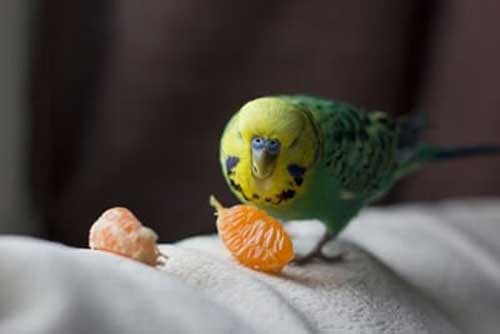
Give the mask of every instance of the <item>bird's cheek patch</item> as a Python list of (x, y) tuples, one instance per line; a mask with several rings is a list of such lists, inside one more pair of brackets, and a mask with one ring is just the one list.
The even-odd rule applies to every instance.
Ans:
[(233, 170), (239, 162), (240, 159), (238, 157), (234, 156), (230, 156), (226, 159), (225, 163), (226, 167), (226, 171), (228, 175), (232, 173), (233, 171)]
[(301, 186), (303, 182), (304, 175), (306, 171), (306, 168), (300, 166), (295, 164), (290, 164), (287, 169), (288, 169), (289, 174), (291, 175), (295, 182), (297, 186)]

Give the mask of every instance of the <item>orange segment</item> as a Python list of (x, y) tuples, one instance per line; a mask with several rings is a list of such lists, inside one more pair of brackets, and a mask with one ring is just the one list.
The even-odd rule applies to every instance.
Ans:
[(236, 205), (229, 208), (224, 208), (213, 196), (209, 199), (211, 204), (218, 212), (217, 226), (220, 238), (236, 260), (242, 264), (253, 269), (268, 272), (280, 272), (294, 257), (293, 245), (287, 233), (278, 221), (263, 211), (249, 205)]
[(106, 251), (121, 255), (153, 266), (159, 264), (161, 255), (156, 243), (158, 237), (154, 231), (142, 225), (141, 223), (128, 209), (119, 207), (110, 209), (103, 213), (99, 219), (92, 225), (89, 235), (89, 247), (93, 249)]

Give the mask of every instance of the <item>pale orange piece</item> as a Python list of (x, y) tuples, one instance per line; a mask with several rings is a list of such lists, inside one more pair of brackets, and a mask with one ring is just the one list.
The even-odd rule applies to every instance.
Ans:
[(220, 238), (236, 260), (242, 264), (253, 269), (266, 272), (281, 272), (284, 267), (294, 258), (294, 252), (293, 245), (290, 238), (280, 223), (275, 219), (263, 211), (249, 205), (236, 205), (229, 208), (225, 208), (212, 196), (210, 202), (216, 209), (218, 214), (217, 225)]
[(139, 220), (126, 208), (118, 207), (105, 211), (97, 221), (92, 225), (89, 235), (89, 247), (93, 249), (106, 251), (121, 255), (153, 266), (161, 263), (161, 254), (156, 243), (158, 238), (155, 232), (151, 229), (143, 226)]

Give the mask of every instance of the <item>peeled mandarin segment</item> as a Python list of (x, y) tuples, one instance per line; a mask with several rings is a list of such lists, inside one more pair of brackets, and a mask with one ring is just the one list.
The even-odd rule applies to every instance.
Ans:
[(230, 208), (225, 208), (211, 196), (210, 202), (212, 206), (216, 208), (218, 216), (217, 222), (217, 226), (220, 238), (236, 260), (242, 264), (253, 269), (268, 272), (280, 272), (294, 257), (293, 245), (288, 235), (279, 222), (261, 210), (249, 205), (237, 205)]
[(117, 207), (105, 211), (97, 221), (92, 225), (89, 235), (89, 247), (93, 249), (106, 251), (121, 255), (153, 266), (159, 263), (161, 255), (156, 244), (157, 236), (154, 231), (142, 225), (141, 223), (128, 209)]

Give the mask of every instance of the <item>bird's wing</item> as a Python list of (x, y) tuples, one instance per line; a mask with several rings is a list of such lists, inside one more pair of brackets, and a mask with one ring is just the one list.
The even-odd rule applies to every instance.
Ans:
[(322, 162), (328, 170), (337, 180), (341, 188), (341, 196), (347, 199), (357, 197), (363, 197), (370, 196), (384, 190), (386, 182), (391, 179), (396, 167), (396, 154), (398, 138), (398, 128), (396, 122), (386, 113), (378, 111), (370, 112), (350, 105), (346, 103), (334, 102), (310, 96), (291, 96), (291, 100), (308, 108), (315, 111), (319, 115), (316, 119), (322, 131), (324, 144)]

